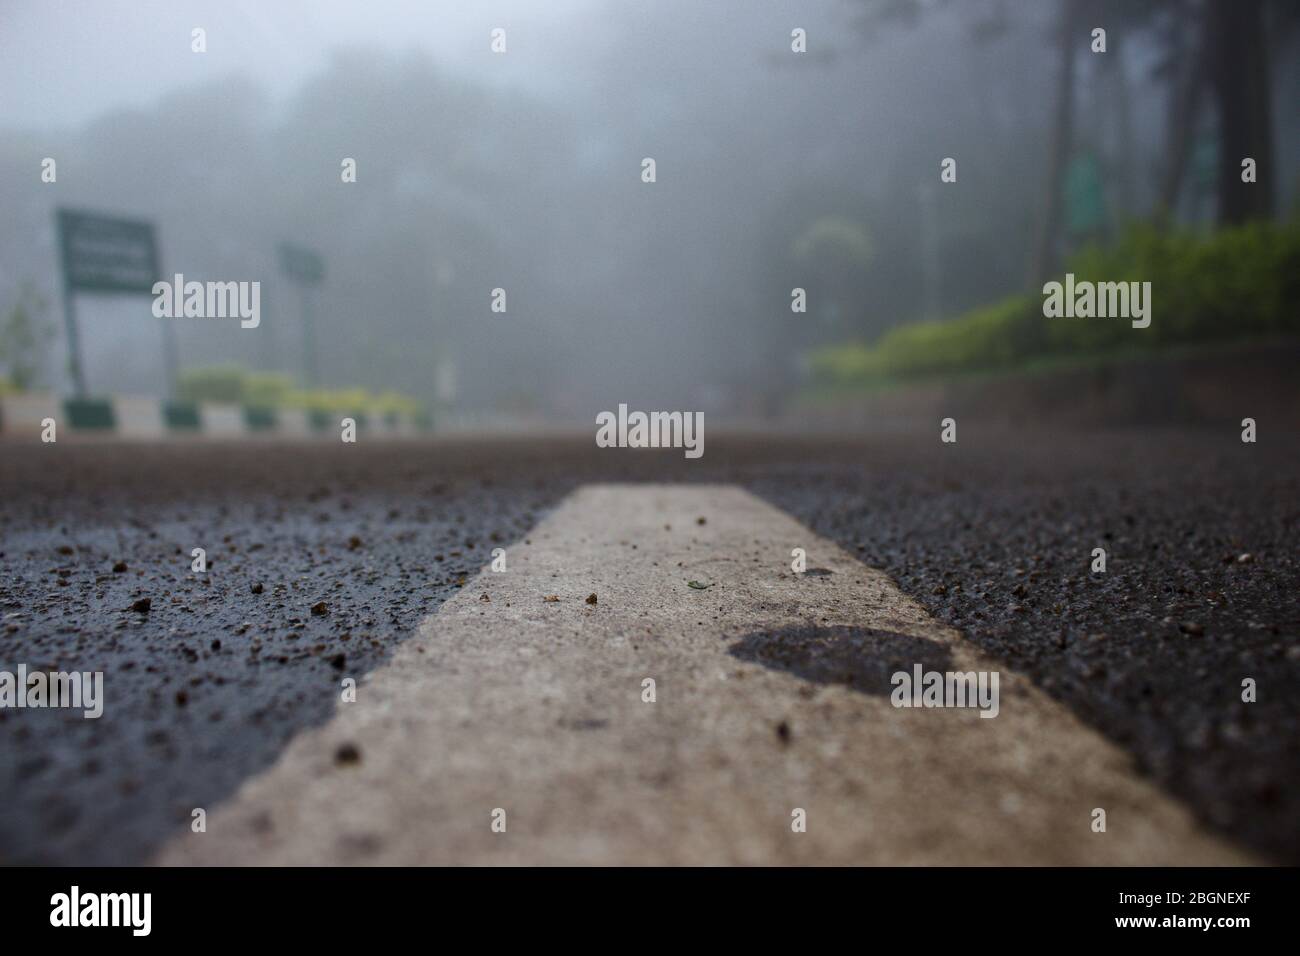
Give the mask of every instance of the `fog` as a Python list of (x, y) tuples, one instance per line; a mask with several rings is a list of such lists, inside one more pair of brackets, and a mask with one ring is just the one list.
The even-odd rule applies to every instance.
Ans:
[[(228, 362), (304, 375), (302, 312), (296, 289), (280, 275), (275, 250), (284, 239), (319, 251), (328, 269), (312, 309), (323, 386), (395, 390), (465, 410), (503, 410), (583, 421), (618, 404), (746, 413), (784, 402), (800, 382), (800, 354), (819, 343), (873, 339), (896, 324), (952, 314), (1022, 288), (1045, 177), (1055, 69), (1055, 4), (804, 2), (782, 0), (500, 3), (353, 3), (164, 2), (122, 4), (8, 3), (0, 8), (0, 305), (29, 283), (47, 300), (50, 325), (63, 327), (54, 209), (70, 207), (154, 221), (165, 277), (262, 282), (263, 318), (256, 330), (218, 319), (154, 319), (148, 296), (80, 296), (77, 306), (90, 391), (159, 394), (166, 388), (159, 321), (173, 322), (182, 369)], [(1128, 202), (1144, 209), (1153, 199), (1167, 102), (1147, 80), (1153, 56), (1141, 36), (1118, 51), (1132, 93), (1127, 145), (1115, 141), (1114, 100), (1098, 65), (1082, 62), (1077, 134), (1126, 157)], [(67, 388), (61, 340), (50, 348), (46, 385)], [(938, 185), (942, 158), (958, 158), (960, 189)], [(792, 288), (807, 289), (808, 313), (791, 313)], [(57, 159), (57, 183), (41, 182), (42, 158)], [(806, 29), (808, 53), (791, 52), (792, 29)], [(192, 28), (206, 29), (207, 52), (191, 51)], [(506, 53), (491, 52), (492, 29), (506, 30)], [(356, 159), (356, 183), (340, 180), (343, 159)], [(506, 312), (490, 310), (495, 288), (506, 290)], [(656, 182), (642, 182), (644, 158), (655, 159)], [(1294, 140), (1279, 131), (1279, 150), (1295, 155)]]

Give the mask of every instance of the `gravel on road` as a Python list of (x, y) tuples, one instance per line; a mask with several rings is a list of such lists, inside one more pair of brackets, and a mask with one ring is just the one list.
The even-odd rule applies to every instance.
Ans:
[[(706, 457), (688, 462), (679, 452), (595, 448), (590, 436), (331, 445), (326, 443), (0, 445), (0, 668), (104, 670), (111, 678), (113, 706), (97, 721), (55, 710), (0, 711), (0, 863), (135, 863), (274, 760), (295, 733), (329, 719), (343, 677), (360, 678), (384, 662), (421, 621), (580, 484), (599, 481), (738, 482), (892, 577), (904, 591), (1134, 755), (1141, 769), (1217, 831), (1279, 862), (1300, 862), (1300, 704), (1300, 622), (1295, 535), (1300, 518), (1300, 448), (1288, 438), (1243, 445), (1236, 431), (1135, 429), (1045, 435), (968, 427), (954, 446), (931, 434), (779, 437), (710, 435)], [(1089, 570), (1096, 546), (1107, 550), (1105, 574)], [(1244, 678), (1257, 682), (1257, 703), (1241, 702)], [(206, 550), (207, 571), (190, 570), (198, 546)]]

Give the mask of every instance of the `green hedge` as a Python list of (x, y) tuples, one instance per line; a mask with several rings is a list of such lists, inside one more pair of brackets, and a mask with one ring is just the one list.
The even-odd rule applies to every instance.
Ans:
[(1045, 318), (1042, 313), (1043, 296), (1014, 296), (949, 321), (918, 323), (895, 328), (872, 346), (852, 344), (821, 349), (810, 356), (815, 379), (826, 384), (865, 384), (896, 379), (1018, 367), (1037, 360), (1147, 350), (1171, 346), (1300, 333), (1300, 224), (1255, 223), (1206, 235), (1187, 232), (1162, 232), (1150, 226), (1135, 226), (1113, 247), (1089, 247), (1073, 257), (1062, 273), (1073, 272), (1077, 281), (1150, 281), (1153, 320), (1147, 329), (1133, 329), (1128, 321), (1112, 318)]
[[(323, 413), (331, 418), (354, 414), (354, 410), (361, 409), (363, 415), (414, 417), (422, 411), (421, 403), (411, 398), (391, 391), (375, 394), (361, 388), (339, 389), (299, 389), (291, 376), (279, 373), (256, 372), (237, 365), (229, 364), (184, 370), (179, 377), (180, 399), (189, 402), (211, 402), (241, 405), (247, 408), (272, 410), (286, 408), (304, 409), (311, 415)], [(260, 412), (252, 416), (260, 421)]]

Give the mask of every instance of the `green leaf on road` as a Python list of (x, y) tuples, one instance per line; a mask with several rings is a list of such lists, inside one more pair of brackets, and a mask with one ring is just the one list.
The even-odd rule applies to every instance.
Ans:
[(714, 585), (711, 583), (702, 583), (696, 580), (692, 580), (688, 582), (688, 587), (701, 590), (706, 589)]

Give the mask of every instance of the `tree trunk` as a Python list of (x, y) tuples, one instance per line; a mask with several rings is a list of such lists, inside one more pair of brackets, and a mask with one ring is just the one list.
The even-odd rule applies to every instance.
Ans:
[[(1270, 80), (1263, 0), (1210, 0), (1209, 24), (1216, 41), (1210, 64), (1218, 105), (1220, 140), (1218, 167), (1218, 215), (1221, 225), (1272, 217), (1274, 183)], [(1242, 183), (1242, 161), (1248, 156), (1256, 161), (1256, 182)]]
[(1204, 68), (1212, 48), (1210, 18), (1208, 12), (1203, 14), (1197, 30), (1193, 57), (1187, 56), (1186, 44), (1180, 43), (1176, 56), (1183, 63), (1173, 95), (1166, 149), (1166, 165), (1162, 176), (1155, 214), (1156, 221), (1162, 225), (1174, 218), (1188, 164), (1201, 94), (1204, 84)]
[(1110, 36), (1110, 48), (1106, 62), (1113, 99), (1118, 161), (1113, 168), (1117, 174), (1118, 201), (1112, 198), (1112, 222), (1122, 225), (1128, 219), (1136, 218), (1134, 173), (1138, 152), (1134, 144), (1131, 90), (1125, 64), (1123, 35), (1121, 30)]
[(1080, 39), (1076, 32), (1079, 20), (1077, 0), (1062, 0), (1058, 42), (1060, 65), (1056, 88), (1053, 125), (1047, 158), (1048, 163), (1046, 189), (1040, 216), (1039, 229), (1030, 266), (1029, 284), (1034, 291), (1056, 269), (1056, 247), (1061, 225), (1062, 193), (1067, 166), (1070, 158), (1074, 107), (1075, 67), (1075, 52)]

